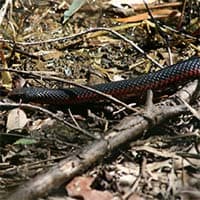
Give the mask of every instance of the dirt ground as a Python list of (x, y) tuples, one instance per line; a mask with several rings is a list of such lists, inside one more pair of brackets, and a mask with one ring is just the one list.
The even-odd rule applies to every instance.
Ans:
[(19, 101), (14, 102), (6, 96), (13, 88), (32, 87), (55, 88), (76, 87), (73, 85), (92, 85), (133, 78), (158, 70), (172, 64), (194, 57), (200, 57), (200, 1), (193, 0), (189, 1), (168, 0), (162, 1), (152, 1), (145, 7), (144, 2), (139, 0), (136, 6), (133, 1), (123, 0), (70, 1), (56, 0), (39, 1), (35, 0), (0, 1), (0, 54), (1, 58), (0, 67), (0, 178), (0, 199), (44, 199), (53, 200), (76, 199), (90, 200), (94, 199), (145, 200), (180, 200), (194, 200), (200, 199), (200, 159), (199, 155), (200, 149), (199, 135), (200, 131), (199, 115), (200, 109), (200, 101), (198, 97), (187, 97), (186, 101), (179, 99), (179, 92), (185, 84), (174, 85), (169, 88), (153, 92), (153, 103), (149, 111), (146, 103), (149, 99), (145, 90), (142, 96), (118, 103), (109, 97), (102, 100), (72, 106), (64, 105), (53, 105), (48, 102), (41, 104), (29, 102), (23, 103)]

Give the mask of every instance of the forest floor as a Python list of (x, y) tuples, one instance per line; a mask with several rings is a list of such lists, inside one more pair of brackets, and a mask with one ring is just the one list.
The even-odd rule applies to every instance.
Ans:
[[(149, 113), (157, 119), (161, 112), (156, 110), (164, 105), (162, 120), (146, 119), (146, 93), (136, 99), (130, 99), (125, 106), (108, 97), (105, 101), (92, 102), (81, 105), (69, 106), (52, 106), (47, 103), (41, 104), (14, 102), (7, 98), (8, 92), (15, 88), (29, 87), (64, 88), (72, 87), (68, 84), (92, 85), (133, 78), (154, 71), (195, 56), (200, 57), (200, 1), (151, 1), (146, 8), (142, 0), (137, 5), (127, 0), (75, 1), (49, 0), (45, 1), (31, 0), (27, 1), (19, 0), (11, 1), (1, 1), (0, 18), (0, 53), (1, 59), (0, 66), (0, 153), (0, 199), (40, 199), (59, 200), (63, 199), (105, 200), (109, 199), (136, 200), (200, 199), (200, 155), (200, 125), (199, 121), (200, 99), (196, 98), (188, 104), (174, 95), (183, 85), (170, 88), (170, 92), (153, 93), (153, 108)], [(170, 111), (166, 109), (170, 100)], [(140, 124), (136, 121), (141, 118)]]

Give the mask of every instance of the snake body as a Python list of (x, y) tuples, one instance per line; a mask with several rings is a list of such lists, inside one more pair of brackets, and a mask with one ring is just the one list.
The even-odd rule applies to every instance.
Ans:
[[(200, 77), (200, 57), (195, 57), (175, 64), (164, 68), (158, 71), (147, 74), (142, 75), (134, 79), (123, 80), (119, 81), (106, 83), (102, 84), (98, 84), (90, 87), (94, 89), (105, 93), (113, 96), (119, 99), (125, 99), (128, 97), (138, 97), (144, 94), (148, 89), (152, 89), (154, 91), (158, 90), (162, 90), (171, 86), (175, 85), (182, 84), (190, 80), (195, 78)], [(13, 89), (8, 95), (9, 98), (15, 101), (29, 102), (49, 104), (58, 105), (71, 105), (82, 104), (96, 101), (105, 98), (98, 94), (83, 88), (77, 87), (61, 89), (53, 89), (34, 87), (26, 87), (28, 88)]]

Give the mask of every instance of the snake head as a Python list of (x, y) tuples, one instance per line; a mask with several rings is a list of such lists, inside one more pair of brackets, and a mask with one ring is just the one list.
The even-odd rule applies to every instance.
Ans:
[(8, 94), (8, 98), (16, 102), (22, 102), (26, 103), (31, 102), (35, 103), (48, 104), (65, 104), (69, 102), (69, 101), (73, 101), (74, 103), (74, 98), (72, 97), (76, 97), (76, 93), (75, 95), (74, 92), (69, 89), (53, 89), (34, 87), (26, 87), (24, 88), (14, 89), (10, 92)]
[[(24, 96), (25, 92), (25, 88), (18, 88), (14, 89), (8, 93), (7, 97), (12, 100), (16, 102), (17, 102), (21, 101), (23, 96)], [(23, 101), (24, 103), (24, 100)]]

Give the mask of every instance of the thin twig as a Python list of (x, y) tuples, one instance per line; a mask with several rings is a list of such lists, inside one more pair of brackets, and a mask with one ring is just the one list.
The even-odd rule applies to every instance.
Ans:
[(0, 105), (1, 109), (4, 108), (13, 108), (18, 107), (31, 110), (36, 110), (40, 112), (46, 113), (47, 114), (53, 118), (58, 120), (68, 126), (88, 136), (94, 139), (99, 139), (96, 137), (92, 134), (91, 134), (87, 131), (79, 127), (73, 125), (62, 118), (58, 116), (52, 112), (44, 108), (37, 106), (29, 104), (21, 103), (4, 103), (0, 102)]
[(12, 0), (6, 0), (3, 6), (1, 7), (0, 12), (0, 26), (2, 23), (3, 19), (5, 15), (9, 4), (10, 4), (11, 7), (12, 3)]
[(174, 29), (173, 28), (163, 24), (162, 26), (161, 24), (162, 27), (168, 30), (177, 34), (186, 37), (184, 38), (188, 38), (194, 40), (200, 41), (200, 38), (195, 37), (188, 34), (182, 32), (178, 30)]
[(166, 47), (168, 52), (169, 58), (169, 62), (171, 66), (173, 64), (172, 55), (168, 39), (168, 37), (162, 30), (157, 22), (157, 21), (153, 16), (150, 10), (146, 1), (147, 0), (143, 0), (144, 3), (148, 13), (154, 23), (156, 28), (158, 32), (164, 40), (166, 44)]
[(83, 85), (81, 85), (72, 81), (66, 80), (61, 78), (50, 76), (42, 76), (36, 73), (35, 73), (28, 71), (21, 71), (13, 69), (0, 69), (0, 71), (8, 71), (13, 72), (34, 76), (34, 78), (37, 78), (45, 80), (51, 80), (58, 81), (64, 83), (65, 83), (78, 87), (85, 89), (102, 96), (105, 98), (110, 100), (116, 103), (117, 104), (122, 106), (134, 112), (138, 112), (138, 110), (130, 106), (114, 97), (110, 95), (97, 90), (87, 86)]
[(183, 21), (185, 11), (186, 5), (187, 0), (184, 0), (182, 9), (180, 19), (179, 17), (179, 21), (177, 27), (178, 31), (180, 29)]
[(68, 109), (68, 112), (75, 125), (80, 128), (80, 127), (78, 123), (74, 117), (71, 111), (71, 109)]
[[(43, 41), (27, 42), (15, 42), (15, 44), (20, 45), (35, 45), (48, 43), (60, 41), (64, 42), (68, 40), (75, 39), (73, 38), (79, 37), (86, 34), (99, 31), (104, 31), (109, 32), (121, 39), (128, 43), (132, 46), (140, 53), (160, 68), (163, 68), (162, 65), (161, 65), (155, 60), (145, 52), (137, 45), (132, 41), (127, 38), (114, 30), (110, 29), (111, 28), (98, 27), (96, 28), (89, 29), (87, 30), (82, 32), (69, 36), (52, 39), (47, 40)], [(13, 42), (12, 40), (8, 40), (0, 39), (0, 43), (2, 41), (13, 44)]]

